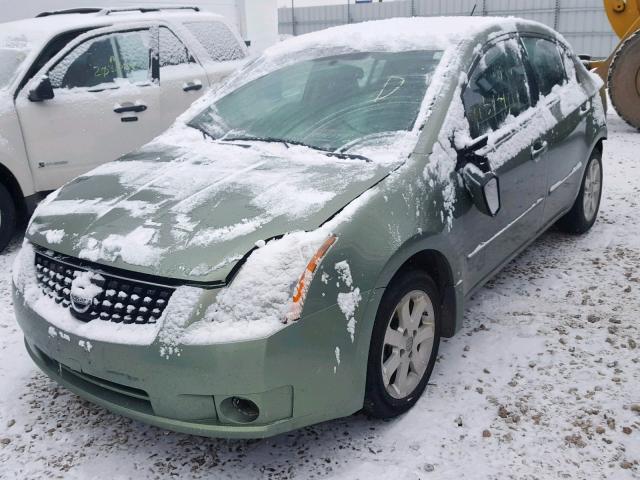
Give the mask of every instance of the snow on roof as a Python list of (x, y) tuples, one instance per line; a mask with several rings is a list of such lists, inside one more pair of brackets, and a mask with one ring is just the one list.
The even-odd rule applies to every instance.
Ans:
[(414, 17), (412, 18), (397, 18), (353, 24), (335, 27), (292, 38), (274, 46), (265, 51), (265, 57), (287, 55), (304, 50), (343, 47), (361, 51), (400, 51), (414, 49), (432, 49), (443, 50), (466, 39), (472, 40), (479, 34), (498, 30), (514, 32), (519, 24), (542, 25), (537, 23), (514, 18), (494, 17)]
[(0, 23), (0, 47), (5, 39), (9, 39), (17, 37), (25, 38), (28, 43), (33, 44), (43, 43), (53, 36), (66, 31), (85, 28), (92, 28), (133, 22), (138, 23), (152, 20), (156, 21), (160, 20), (177, 21), (200, 19), (204, 20), (214, 18), (224, 20), (223, 16), (209, 12), (198, 12), (186, 10), (162, 10), (158, 12), (141, 13), (137, 11), (125, 12), (114, 12), (108, 16), (102, 13), (74, 14), (63, 14), (37, 18), (31, 18), (4, 23)]

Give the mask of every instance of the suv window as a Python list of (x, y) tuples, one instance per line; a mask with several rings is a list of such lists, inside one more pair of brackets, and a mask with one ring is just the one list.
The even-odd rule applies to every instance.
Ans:
[(227, 26), (221, 22), (214, 21), (208, 22), (192, 22), (184, 24), (193, 35), (203, 46), (212, 59), (219, 62), (241, 59), (245, 57), (244, 51), (235, 36)]
[(159, 57), (160, 67), (174, 66), (184, 64), (195, 63), (195, 61), (183, 43), (172, 31), (165, 27), (160, 27), (159, 32)]
[(490, 48), (481, 58), (472, 71), (469, 82), (463, 93), (463, 101), (467, 118), (469, 122), (472, 136), (476, 138), (490, 131), (499, 129), (509, 116), (517, 116), (531, 106), (528, 83), (519, 45), (513, 38), (498, 43)]
[(89, 40), (77, 46), (49, 71), (49, 75), (53, 88), (91, 88), (104, 84), (115, 83), (120, 79), (135, 83), (150, 80), (150, 35), (148, 30), (141, 30), (103, 35)]
[(541, 97), (550, 94), (554, 86), (564, 84), (566, 81), (565, 70), (558, 46), (553, 42), (546, 39), (535, 37), (522, 37), (529, 61), (530, 61), (539, 90)]

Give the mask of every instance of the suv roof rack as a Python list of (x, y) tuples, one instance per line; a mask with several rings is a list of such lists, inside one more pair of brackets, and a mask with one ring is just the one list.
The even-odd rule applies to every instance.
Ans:
[(136, 12), (145, 13), (158, 12), (164, 10), (191, 10), (196, 12), (200, 12), (200, 8), (196, 6), (165, 6), (159, 5), (157, 6), (133, 7), (115, 7), (111, 8), (89, 7), (67, 9), (52, 11), (46, 11), (37, 15), (36, 18), (46, 17), (55, 15), (78, 14), (92, 14), (109, 15), (113, 13), (128, 12)]
[(156, 12), (164, 10), (192, 10), (196, 12), (200, 12), (200, 8), (196, 6), (165, 6), (160, 5), (156, 6), (134, 7), (124, 7), (106, 8), (101, 10), (99, 14), (106, 15), (110, 15), (111, 13), (128, 12), (136, 12), (147, 13)]
[(42, 12), (37, 15), (36, 14), (36, 18), (48, 17), (49, 16), (69, 14), (82, 14), (97, 13), (101, 12), (104, 8), (88, 8), (76, 8)]

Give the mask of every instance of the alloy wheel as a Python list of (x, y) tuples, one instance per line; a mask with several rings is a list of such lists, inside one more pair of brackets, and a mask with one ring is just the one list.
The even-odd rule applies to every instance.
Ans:
[(385, 335), (381, 361), (383, 384), (388, 394), (395, 399), (404, 399), (414, 391), (424, 376), (428, 366), (435, 340), (435, 319), (433, 303), (428, 295), (424, 291), (415, 290), (404, 296), (396, 307), (388, 323)]
[(594, 159), (590, 164), (585, 179), (583, 202), (583, 209), (585, 218), (588, 222), (592, 221), (598, 210), (601, 195), (602, 185), (601, 167), (598, 160)]

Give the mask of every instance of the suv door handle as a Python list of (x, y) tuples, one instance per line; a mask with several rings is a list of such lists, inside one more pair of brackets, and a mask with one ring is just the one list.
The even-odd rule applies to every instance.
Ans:
[(147, 110), (147, 106), (143, 104), (136, 104), (126, 103), (121, 105), (117, 104), (114, 109), (114, 112), (119, 114), (124, 113), (138, 113), (143, 112)]
[(192, 91), (197, 91), (202, 89), (203, 87), (202, 83), (198, 80), (195, 80), (197, 81), (188, 82), (183, 85), (183, 91), (187, 92)]
[(541, 155), (545, 153), (548, 149), (548, 145), (549, 146), (547, 141), (536, 141), (532, 147), (531, 148), (531, 157), (534, 161), (538, 161)]

